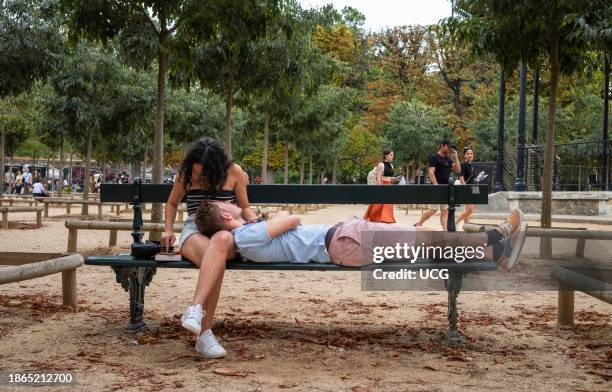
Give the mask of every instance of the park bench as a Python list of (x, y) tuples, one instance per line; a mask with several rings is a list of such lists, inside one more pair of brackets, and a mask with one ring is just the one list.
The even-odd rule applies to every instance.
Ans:
[[(488, 200), (486, 185), (455, 186), (451, 185), (384, 186), (360, 185), (249, 185), (247, 189), (250, 203), (258, 204), (282, 203), (305, 204), (358, 204), (381, 203), (397, 204), (418, 203), (449, 204), (448, 230), (455, 231), (454, 216), (456, 203), (486, 204)], [(151, 259), (136, 259), (128, 254), (110, 256), (88, 256), (84, 264), (98, 266), (110, 266), (116, 274), (116, 280), (129, 293), (130, 303), (130, 322), (127, 330), (134, 333), (142, 329), (146, 326), (143, 317), (145, 286), (149, 285), (158, 268), (197, 268), (187, 260), (158, 263)], [(462, 341), (462, 337), (458, 330), (457, 298), (462, 286), (463, 275), (470, 272), (497, 270), (496, 262), (468, 262), (459, 263), (430, 260), (418, 260), (414, 263), (406, 262), (392, 262), (393, 268), (403, 268), (412, 270), (427, 269), (448, 269), (449, 275), (445, 282), (448, 295), (448, 318), (449, 324), (448, 337), (451, 346), (458, 346)], [(171, 185), (151, 184), (144, 185), (136, 184), (101, 184), (101, 202), (121, 202), (130, 201), (133, 205), (134, 213), (132, 237), (135, 243), (140, 243), (143, 238), (141, 204), (145, 202), (166, 202), (171, 190)], [(237, 260), (229, 260), (226, 269), (270, 271), (286, 270), (291, 271), (360, 271), (360, 268), (351, 268), (330, 264), (312, 263), (298, 264), (286, 262), (264, 263), (256, 263)]]
[(18, 212), (36, 212), (36, 221), (38, 226), (42, 226), (42, 217), (41, 215), (43, 210), (43, 206), (0, 206), (0, 211), (2, 218), (2, 229), (8, 229), (9, 227), (8, 214)]
[(574, 293), (577, 290), (606, 302), (612, 305), (612, 267), (578, 266), (570, 266), (554, 265), (552, 272), (552, 276), (558, 283), (558, 324), (562, 326), (569, 326), (573, 325), (574, 319)]
[(49, 205), (56, 205), (58, 206), (65, 205), (66, 209), (66, 214), (70, 215), (71, 211), (71, 206), (75, 204), (81, 205), (85, 204), (90, 205), (97, 206), (98, 210), (98, 216), (102, 218), (102, 209), (103, 205), (111, 205), (111, 212), (114, 207), (117, 216), (120, 216), (120, 208), (123, 203), (106, 203), (96, 200), (70, 199), (72, 198), (38, 198), (38, 201), (44, 203), (44, 216), (45, 218), (49, 217)]
[[(612, 231), (594, 230), (588, 230), (581, 228), (548, 228), (528, 227), (526, 233), (526, 237), (547, 238), (576, 239), (575, 256), (583, 258), (587, 240), (612, 240)], [(463, 225), (463, 230), (467, 232), (477, 232), (492, 228), (492, 226), (471, 223)]]

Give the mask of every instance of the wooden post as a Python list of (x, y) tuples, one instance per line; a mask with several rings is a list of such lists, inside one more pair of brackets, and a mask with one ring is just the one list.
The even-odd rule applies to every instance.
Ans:
[(66, 204), (66, 211), (67, 215), (70, 215), (71, 211), (71, 206), (70, 204)]
[(75, 306), (77, 305), (77, 296), (76, 273), (76, 269), (71, 269), (73, 270), (62, 271), (62, 287), (63, 303), (64, 305)]
[(178, 220), (179, 222), (183, 222), (183, 220), (184, 216), (183, 211), (179, 210), (178, 211)]
[(49, 217), (49, 202), (45, 201), (44, 204), (44, 217), (47, 218)]
[(121, 210), (121, 205), (117, 204), (116, 206), (115, 204), (115, 208), (116, 216), (120, 216)]
[(36, 212), (36, 216), (37, 226), (40, 227), (42, 226), (42, 211), (38, 210)]
[(74, 228), (69, 228), (68, 242), (67, 251), (69, 253), (76, 253), (77, 243), (77, 239), (78, 229)]
[(575, 255), (577, 257), (584, 257), (585, 247), (586, 239), (582, 238), (578, 238), (580, 239), (577, 239)]
[(3, 222), (2, 227), (3, 229), (7, 229), (9, 228), (8, 221), (8, 211), (6, 210), (7, 211), (2, 211), (2, 220)]
[(559, 285), (558, 298), (558, 319), (557, 321), (559, 326), (573, 326), (574, 316), (574, 290), (568, 289)]
[(100, 203), (98, 203), (98, 215), (101, 219), (102, 215), (102, 204)]
[(110, 230), (109, 239), (109, 247), (116, 246), (117, 244), (117, 236), (118, 232), (116, 229), (112, 229)]

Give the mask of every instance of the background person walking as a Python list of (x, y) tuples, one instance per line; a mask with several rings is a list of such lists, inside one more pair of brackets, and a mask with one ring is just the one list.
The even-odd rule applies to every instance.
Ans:
[[(383, 160), (376, 166), (375, 173), (375, 181), (377, 185), (390, 185), (399, 181), (399, 177), (395, 177), (392, 163), (394, 156), (392, 149), (387, 149), (383, 151)], [(364, 219), (373, 222), (396, 223), (394, 216), (393, 205), (391, 204), (370, 204), (364, 216)]]
[[(451, 170), (456, 173), (460, 173), (461, 167), (456, 150), (452, 145), (449, 139), (444, 138), (440, 143), (438, 151), (431, 156), (428, 163), (428, 175), (431, 183), (435, 185), (442, 184), (448, 184), (450, 178)], [(428, 209), (422, 215), (420, 219), (414, 226), (422, 226), (424, 222), (433, 216), (440, 208), (440, 223), (445, 232), (447, 229), (448, 205), (444, 204), (430, 204)]]
[[(474, 159), (474, 152), (472, 147), (466, 146), (463, 151), (463, 156), (464, 160), (461, 166), (461, 172), (459, 180), (462, 185), (475, 183), (474, 178), (475, 178), (472, 163)], [(465, 223), (469, 223), (472, 215), (474, 211), (474, 204), (466, 204), (463, 212), (459, 216), (456, 220), (456, 225), (463, 220)]]

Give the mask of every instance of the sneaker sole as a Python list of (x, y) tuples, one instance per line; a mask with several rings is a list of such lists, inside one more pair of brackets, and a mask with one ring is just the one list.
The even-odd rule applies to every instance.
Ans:
[(526, 237), (527, 223), (522, 221), (520, 226), (519, 226), (517, 235), (518, 235), (516, 242), (513, 247), (511, 254), (508, 259), (507, 264), (507, 270), (510, 271), (515, 267), (516, 263), (524, 245), (525, 239)]
[(217, 359), (219, 359), (223, 358), (227, 356), (227, 353), (220, 354), (210, 355), (203, 354), (198, 352), (198, 353), (206, 358)]
[(199, 329), (189, 323), (183, 322), (182, 325), (182, 327), (189, 331), (198, 336), (201, 334), (201, 328)]
[(200, 355), (206, 358), (217, 359), (223, 358), (227, 356), (227, 352), (224, 351), (223, 353), (215, 354), (206, 354), (198, 350), (198, 343), (196, 343), (195, 351)]

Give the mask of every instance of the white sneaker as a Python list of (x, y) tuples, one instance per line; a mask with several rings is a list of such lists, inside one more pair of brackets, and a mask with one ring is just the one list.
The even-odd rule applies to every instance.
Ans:
[(214, 335), (210, 329), (207, 329), (203, 334), (199, 336), (196, 342), (195, 349), (197, 352), (208, 358), (221, 358), (225, 357), (227, 353), (224, 349), (219, 343)]
[(205, 312), (200, 304), (198, 304), (189, 306), (183, 315), (181, 319), (182, 325), (184, 328), (197, 335), (200, 335), (201, 331), (201, 322), (205, 315)]

